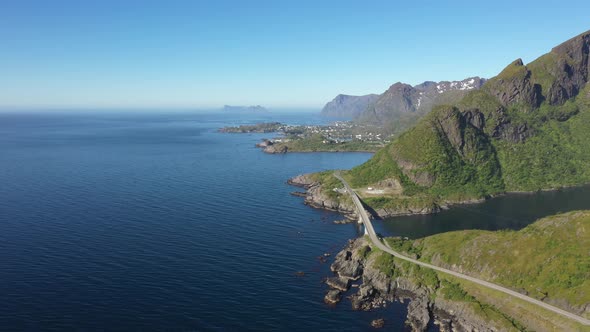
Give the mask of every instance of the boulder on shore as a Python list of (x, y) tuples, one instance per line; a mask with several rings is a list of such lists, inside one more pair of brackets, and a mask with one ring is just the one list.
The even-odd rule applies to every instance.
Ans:
[(329, 290), (324, 299), (324, 302), (328, 304), (334, 304), (338, 303), (341, 299), (341, 292), (338, 290)]
[(326, 279), (326, 284), (327, 284), (332, 288), (337, 289), (341, 291), (346, 291), (349, 289), (350, 285), (350, 281), (348, 278), (338, 277), (332, 277)]
[(371, 326), (374, 328), (380, 328), (384, 327), (385, 322), (383, 318), (378, 318), (380, 319), (376, 319), (371, 322)]

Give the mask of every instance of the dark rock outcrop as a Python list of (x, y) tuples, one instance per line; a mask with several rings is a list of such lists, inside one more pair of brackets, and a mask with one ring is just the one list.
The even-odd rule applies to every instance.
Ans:
[(273, 154), (283, 154), (287, 152), (288, 151), (288, 147), (283, 145), (272, 144), (265, 147), (263, 151), (266, 153)]
[[(365, 258), (358, 254), (357, 246), (353, 246), (348, 250), (344, 250), (338, 253), (333, 263), (330, 268), (335, 273), (342, 279), (347, 280), (358, 280), (361, 276), (363, 272), (363, 267), (362, 262)], [(358, 242), (360, 243), (355, 243), (359, 246), (365, 244)]]
[(276, 144), (272, 141), (267, 139), (263, 139), (263, 140), (255, 145), (256, 147), (264, 149), (263, 150), (263, 152), (271, 154), (283, 154), (287, 152), (288, 152), (288, 147), (283, 145), (277, 144)]
[(385, 323), (385, 320), (381, 318), (380, 319), (376, 319), (371, 322), (371, 326), (374, 328), (380, 328), (384, 327)]
[(578, 94), (584, 87), (588, 81), (590, 73), (590, 30), (565, 42), (553, 48), (551, 52), (543, 56), (526, 66), (518, 59), (508, 66), (498, 75), (485, 84), (484, 89), (497, 98), (503, 106), (518, 105), (525, 111), (530, 111), (539, 107), (543, 101), (547, 101), (549, 105), (561, 105)]
[(568, 99), (576, 96), (588, 81), (590, 73), (590, 63), (589, 59), (590, 49), (590, 30), (565, 42), (553, 48), (551, 53), (557, 57), (556, 65), (550, 72), (556, 79), (549, 88), (547, 99), (553, 105), (561, 105)]
[(338, 303), (341, 299), (341, 292), (338, 290), (332, 290), (328, 291), (324, 298), (324, 302), (328, 304), (334, 304)]
[(299, 175), (287, 180), (287, 184), (293, 185), (294, 186), (303, 188), (307, 189), (316, 184), (316, 181), (309, 175), (311, 174), (302, 174), (304, 175)]
[(542, 89), (540, 85), (533, 82), (531, 78), (531, 71), (523, 64), (522, 59), (517, 59), (502, 71), (499, 75), (494, 78), (489, 80), (484, 89), (497, 98), (504, 107), (513, 104), (521, 104), (527, 110), (531, 110), (538, 107), (543, 100)]
[(350, 279), (346, 277), (332, 277), (326, 279), (326, 284), (332, 288), (342, 291), (347, 291), (350, 287)]
[(427, 298), (421, 296), (419, 297), (414, 297), (412, 301), (411, 300), (408, 306), (407, 324), (410, 325), (413, 331), (425, 331), (429, 322), (431, 321), (431, 317), (430, 313), (429, 302)]
[[(346, 247), (337, 255), (331, 269), (339, 275), (348, 274), (354, 264), (354, 271), (361, 271), (359, 277), (362, 277), (362, 283), (356, 292), (350, 296), (352, 308), (356, 310), (370, 310), (385, 306), (388, 302), (409, 300), (408, 311), (406, 323), (413, 331), (425, 331), (431, 322), (438, 325), (442, 331), (496, 331), (497, 329), (487, 321), (485, 317), (480, 317), (474, 313), (468, 303), (450, 301), (431, 296), (433, 290), (407, 277), (401, 276), (391, 277), (382, 272), (376, 265), (374, 256), (363, 254), (367, 252), (366, 247), (371, 245), (365, 237), (350, 241)], [(338, 289), (331, 292), (340, 292)], [(341, 268), (345, 269), (344, 273)]]
[(352, 218), (356, 214), (354, 205), (349, 201), (342, 199), (342, 200), (332, 197), (324, 192), (325, 189), (317, 182), (312, 178), (311, 174), (303, 174), (305, 175), (300, 175), (288, 180), (287, 183), (291, 185), (305, 188), (306, 192), (304, 202), (307, 205), (317, 208), (340, 212)]

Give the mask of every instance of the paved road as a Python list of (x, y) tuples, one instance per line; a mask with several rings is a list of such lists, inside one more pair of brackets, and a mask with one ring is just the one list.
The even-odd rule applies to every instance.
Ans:
[(393, 250), (387, 246), (378, 238), (371, 222), (357, 194), (337, 172), (333, 175), (342, 182), (347, 192), (351, 194), (352, 199), (359, 212), (359, 215), (368, 233), (370, 238), (376, 247), (398, 258), (421, 266), (452, 275), (459, 278), (470, 281), (475, 283), (504, 293), (534, 304), (578, 322), (585, 325), (590, 325), (590, 320), (550, 305), (546, 303), (498, 285), (476, 278), (460, 273), (423, 262), (405, 256)]

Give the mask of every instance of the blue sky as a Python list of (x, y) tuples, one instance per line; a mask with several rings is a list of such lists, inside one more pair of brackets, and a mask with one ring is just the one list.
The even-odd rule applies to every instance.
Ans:
[(259, 104), (274, 108), (320, 108), (338, 93), (355, 94), (380, 93), (397, 81), (416, 84), (426, 80), (454, 80), (472, 76), (492, 77), (517, 57), (529, 62), (567, 39), (590, 29), (590, 1), (568, 1), (567, 6), (541, 1), (465, 1), (294, 1), (109, 1), (53, 1), (1, 0), (0, 9), (0, 108), (217, 108), (224, 104), (241, 105)]

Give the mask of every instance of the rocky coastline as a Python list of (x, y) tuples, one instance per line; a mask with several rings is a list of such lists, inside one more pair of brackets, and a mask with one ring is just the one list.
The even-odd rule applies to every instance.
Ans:
[[(336, 200), (325, 194), (322, 190), (321, 184), (313, 178), (312, 174), (303, 174), (292, 178), (287, 181), (288, 184), (305, 189), (305, 193), (298, 193), (297, 196), (304, 197), (304, 204), (308, 205), (315, 208), (324, 209), (339, 212), (343, 214), (350, 219), (358, 219), (352, 202), (342, 201)], [(372, 217), (383, 219), (400, 216), (434, 214), (449, 209), (452, 205), (473, 204), (484, 202), (486, 199), (475, 199), (456, 202), (446, 202), (442, 205), (434, 204), (428, 207), (422, 207), (414, 208), (410, 207), (399, 209), (392, 209), (386, 208), (371, 210)]]
[[(292, 178), (287, 181), (288, 184), (305, 189), (307, 191), (298, 193), (297, 196), (304, 197), (304, 204), (317, 208), (340, 212), (348, 218), (357, 219), (352, 203), (341, 202), (327, 196), (322, 190), (321, 184), (313, 178), (313, 174), (303, 174)], [(533, 194), (540, 191), (557, 191), (577, 186), (564, 186), (560, 187), (550, 188), (533, 191), (511, 191), (488, 196), (488, 197), (476, 199), (468, 199), (460, 201), (449, 201), (425, 207), (408, 207), (395, 209), (387, 208), (378, 208), (370, 211), (372, 217), (382, 219), (402, 216), (434, 214), (452, 208), (453, 206), (475, 204), (482, 203), (489, 199), (506, 195), (519, 194)], [(585, 186), (590, 184), (581, 184)]]
[(303, 194), (298, 194), (298, 196), (304, 197), (304, 204), (308, 205), (315, 208), (339, 212), (343, 214), (348, 219), (356, 219), (358, 218), (352, 203), (348, 204), (345, 202), (335, 200), (322, 192), (321, 184), (313, 179), (310, 174), (305, 174), (294, 177), (288, 180), (287, 183), (294, 186), (303, 188), (307, 191)]
[(256, 144), (255, 146), (262, 149), (263, 152), (270, 154), (283, 154), (288, 152), (288, 147), (284, 145), (279, 145), (275, 144), (272, 140), (267, 139), (263, 139), (261, 142)]
[[(402, 273), (394, 273), (395, 277), (389, 276), (379, 269), (377, 261), (378, 254), (370, 254), (374, 249), (367, 238), (363, 237), (354, 240), (350, 240), (346, 247), (336, 255), (331, 267), (334, 276), (326, 279), (329, 289), (324, 300), (330, 304), (335, 304), (345, 298), (349, 300), (353, 310), (367, 311), (383, 307), (394, 301), (404, 302), (409, 301), (406, 325), (414, 331), (426, 331), (430, 325), (437, 325), (441, 331), (496, 331), (500, 330), (478, 315), (464, 302), (447, 300), (439, 296), (433, 296), (437, 290), (431, 286), (425, 286), (413, 278)], [(399, 268), (392, 264), (394, 270)]]

